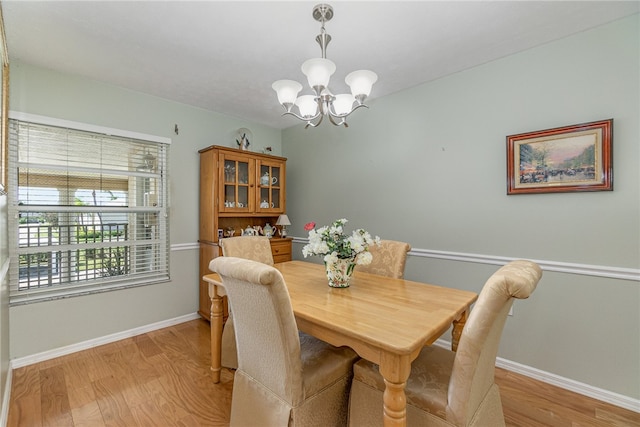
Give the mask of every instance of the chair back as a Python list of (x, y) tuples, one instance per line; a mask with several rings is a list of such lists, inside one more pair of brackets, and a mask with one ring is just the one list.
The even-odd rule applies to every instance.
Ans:
[(224, 256), (243, 258), (259, 262), (273, 266), (274, 262), (269, 239), (264, 236), (238, 236), (236, 237), (224, 238), (219, 241)]
[(358, 265), (355, 270), (379, 275), (395, 278), (403, 278), (407, 255), (411, 248), (408, 243), (389, 240), (381, 240), (379, 245), (373, 245), (369, 246), (369, 251), (373, 256), (372, 262), (367, 265)]
[(235, 326), (236, 341), (238, 352), (238, 371), (254, 380), (286, 402), (295, 405), (304, 399), (299, 335), (288, 292), (283, 277), (277, 269), (259, 262), (234, 257), (224, 256), (216, 258), (210, 262), (210, 269), (218, 274), (222, 280), (222, 285), (233, 302), (231, 312)]
[(531, 295), (542, 275), (542, 271), (536, 263), (524, 260), (517, 260), (509, 263), (498, 270), (487, 280), (463, 329), (455, 357), (448, 390), (447, 419), (458, 425), (467, 425), (478, 409), (485, 396), (494, 383), (495, 363), (502, 331), (514, 298), (524, 299)]

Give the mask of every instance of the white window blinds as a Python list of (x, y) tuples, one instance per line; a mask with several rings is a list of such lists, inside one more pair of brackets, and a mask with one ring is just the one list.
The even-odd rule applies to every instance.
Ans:
[(10, 129), (9, 190), (11, 267), (10, 272), (10, 301), (11, 305), (165, 281), (169, 278), (167, 151), (169, 146), (162, 137), (148, 140), (119, 135), (127, 132), (85, 126), (74, 124), (76, 128), (11, 119), (9, 125)]

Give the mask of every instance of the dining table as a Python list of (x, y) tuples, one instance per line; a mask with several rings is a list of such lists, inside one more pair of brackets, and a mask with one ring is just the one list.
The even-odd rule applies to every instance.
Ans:
[[(383, 397), (384, 426), (406, 426), (406, 398), (404, 389), (411, 370), (411, 364), (423, 347), (432, 344), (451, 328), (452, 332), (451, 347), (455, 351), (471, 306), (477, 300), (477, 293), (470, 291), (360, 272), (356, 269), (350, 281), (350, 286), (345, 288), (329, 288), (324, 264), (295, 260), (274, 264), (275, 268), (282, 274), (288, 290), (297, 325), (300, 330), (335, 346), (349, 346), (362, 358), (377, 364), (386, 386)], [(216, 272), (202, 277), (209, 285), (209, 295), (212, 301), (211, 316), (211, 369), (213, 381), (219, 382), (221, 368), (220, 364), (221, 340), (223, 324), (223, 291), (218, 288), (222, 282)]]

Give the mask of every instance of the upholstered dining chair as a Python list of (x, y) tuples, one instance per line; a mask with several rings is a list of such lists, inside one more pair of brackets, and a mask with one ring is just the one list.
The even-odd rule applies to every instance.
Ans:
[[(418, 426), (504, 426), (505, 422), (498, 387), (494, 382), (495, 364), (499, 343), (509, 310), (515, 298), (528, 298), (534, 290), (543, 272), (536, 263), (524, 260), (516, 260), (509, 263), (498, 270), (487, 280), (463, 329), (456, 352), (435, 346), (426, 346), (413, 362), (410, 375), (405, 388), (407, 407), (407, 424)], [(384, 384), (376, 365), (361, 359), (354, 366), (354, 376), (350, 397), (349, 426), (382, 426), (382, 405)]]
[(269, 265), (274, 265), (274, 261), (271, 249), (269, 238), (262, 236), (239, 236), (220, 239), (219, 244), (222, 249), (223, 255), (227, 256), (243, 258), (259, 262)]
[[(223, 256), (237, 257), (251, 260), (273, 266), (274, 262), (269, 239), (264, 236), (238, 236), (229, 238), (220, 239), (219, 245), (222, 247)], [(231, 369), (237, 369), (238, 366), (234, 324), (232, 316), (229, 316), (224, 326), (223, 331), (221, 345), (221, 366)]]
[(335, 347), (306, 334), (300, 338), (286, 285), (281, 273), (273, 267), (253, 261), (227, 256), (213, 259), (208, 267), (220, 276), (232, 307), (231, 312), (235, 323), (238, 354), (238, 367), (234, 378), (230, 426), (318, 427), (347, 425), (348, 394), (352, 375), (352, 367), (358, 355), (348, 347)]
[(355, 270), (395, 278), (403, 278), (407, 255), (411, 248), (408, 243), (389, 240), (381, 240), (379, 245), (370, 245), (369, 250), (373, 256), (372, 262), (367, 265), (358, 265)]

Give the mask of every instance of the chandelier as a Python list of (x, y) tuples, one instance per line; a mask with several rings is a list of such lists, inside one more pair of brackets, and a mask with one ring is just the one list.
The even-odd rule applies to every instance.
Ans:
[[(372, 85), (377, 81), (377, 76), (374, 72), (367, 70), (360, 70), (352, 72), (346, 76), (345, 81), (351, 90), (351, 94), (341, 94), (333, 95), (328, 88), (330, 78), (336, 69), (335, 63), (326, 58), (326, 49), (332, 37), (325, 32), (324, 24), (333, 18), (334, 13), (331, 6), (327, 4), (319, 4), (313, 8), (313, 18), (321, 23), (321, 31), (316, 40), (320, 46), (322, 57), (306, 60), (300, 68), (307, 78), (309, 85), (315, 94), (298, 96), (302, 88), (302, 84), (292, 80), (279, 80), (273, 83), (272, 88), (276, 91), (279, 103), (287, 110), (282, 115), (291, 115), (305, 122), (305, 128), (318, 126), (326, 115), (333, 125), (348, 127), (346, 119), (352, 112), (361, 107), (368, 107), (363, 103), (371, 91)], [(297, 108), (298, 114), (294, 110), (294, 104)]]

